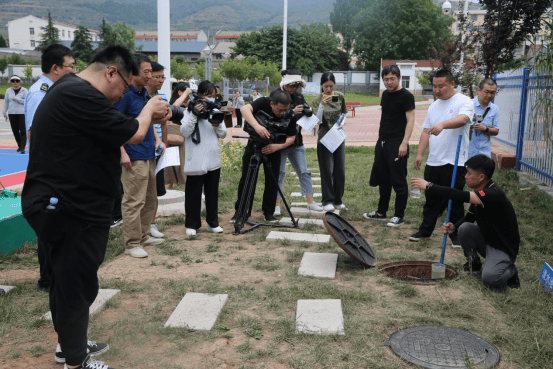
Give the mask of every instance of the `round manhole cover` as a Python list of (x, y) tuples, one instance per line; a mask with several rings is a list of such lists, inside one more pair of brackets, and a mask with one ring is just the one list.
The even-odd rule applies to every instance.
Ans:
[(491, 368), (496, 366), (500, 359), (500, 354), (497, 348), (482, 338), (463, 330), (440, 326), (421, 326), (404, 329), (393, 333), (385, 344), (390, 347), (395, 354), (404, 360), (420, 367), (432, 369), (466, 368), (468, 363), (480, 367)]

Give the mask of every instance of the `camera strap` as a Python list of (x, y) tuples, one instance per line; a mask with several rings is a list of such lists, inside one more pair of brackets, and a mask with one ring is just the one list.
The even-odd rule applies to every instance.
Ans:
[(195, 144), (199, 144), (201, 141), (200, 133), (198, 125), (199, 125), (199, 122), (195, 124), (194, 132), (193, 130), (191, 137), (193, 143)]

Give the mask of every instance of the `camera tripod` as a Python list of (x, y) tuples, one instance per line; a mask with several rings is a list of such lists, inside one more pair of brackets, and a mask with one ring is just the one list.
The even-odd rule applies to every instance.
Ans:
[[(250, 159), (245, 182), (241, 196), (239, 200), (239, 204), (238, 209), (235, 215), (235, 221), (234, 225), (235, 229), (234, 235), (244, 234), (262, 226), (285, 228), (299, 228), (298, 223), (294, 217), (280, 188), (277, 180), (271, 170), (265, 172), (265, 176), (269, 175), (271, 180), (275, 183), (282, 200), (290, 217), (292, 222), (292, 226), (273, 224), (258, 223), (246, 221), (248, 214), (251, 214), (253, 203), (253, 197), (256, 186), (258, 172), (260, 164), (263, 163), (270, 167), (271, 165), (267, 159), (266, 155), (262, 154), (261, 150), (263, 146), (253, 140), (254, 154)], [(252, 226), (243, 230), (245, 223)], [(240, 136), (232, 136), (235, 138), (248, 138)]]

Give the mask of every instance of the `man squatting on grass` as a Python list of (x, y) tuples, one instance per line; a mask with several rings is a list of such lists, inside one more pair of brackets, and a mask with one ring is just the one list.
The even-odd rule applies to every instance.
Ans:
[[(466, 185), (474, 190), (472, 192), (460, 190), (431, 183), (419, 178), (412, 178), (411, 183), (412, 187), (423, 189), (436, 196), (467, 202), (471, 204), (466, 215), (455, 223), (444, 224), (442, 228), (443, 232), (449, 234), (458, 231), (458, 237), (462, 248), (467, 259), (467, 263), (463, 266), (465, 272), (478, 272), (482, 270), (482, 282), (486, 285), (492, 287), (502, 287), (519, 288), (518, 268), (514, 264), (519, 251), (520, 239), (517, 220), (512, 204), (507, 198), (505, 192), (494, 184), (491, 178), (495, 169), (495, 161), (483, 154), (478, 154), (467, 160), (465, 164), (467, 170), (465, 175)], [(486, 260), (483, 268), (478, 254), (482, 255)]]
[[(121, 177), (120, 148), (125, 143), (137, 144), (142, 142), (155, 118), (164, 126), (171, 115), (168, 103), (162, 102), (160, 97), (153, 97), (136, 118), (124, 117), (112, 104), (122, 98), (124, 90), (128, 88), (133, 74), (139, 71), (127, 48), (111, 46), (98, 52), (85, 70), (78, 74), (67, 74), (51, 87), (36, 112), (33, 124), (29, 163), (22, 196), (23, 215), (43, 242), (52, 270), (49, 294), (49, 302), (54, 326), (60, 347), (55, 356), (57, 362), (65, 362), (65, 368), (111, 369), (107, 366), (95, 361), (90, 358), (107, 350), (108, 346), (104, 344), (87, 345), (87, 332), (89, 317), (89, 308), (97, 296), (99, 288), (97, 272), (105, 256), (110, 227), (112, 208), (117, 186)], [(46, 209), (52, 196), (59, 200), (55, 210)]]

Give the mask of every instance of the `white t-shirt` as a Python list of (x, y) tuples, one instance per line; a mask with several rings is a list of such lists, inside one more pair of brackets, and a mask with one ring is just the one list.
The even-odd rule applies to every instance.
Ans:
[(463, 166), (468, 158), (469, 136), (470, 123), (472, 120), (474, 112), (474, 105), (472, 100), (468, 97), (459, 93), (457, 93), (447, 100), (437, 100), (429, 107), (427, 115), (422, 127), (425, 128), (430, 128), (441, 122), (455, 117), (462, 114), (468, 116), (467, 124), (455, 129), (444, 129), (438, 136), (430, 135), (429, 140), (429, 153), (426, 165), (433, 166), (440, 166), (448, 164), (454, 165), (459, 134), (462, 138), (458, 164)]

